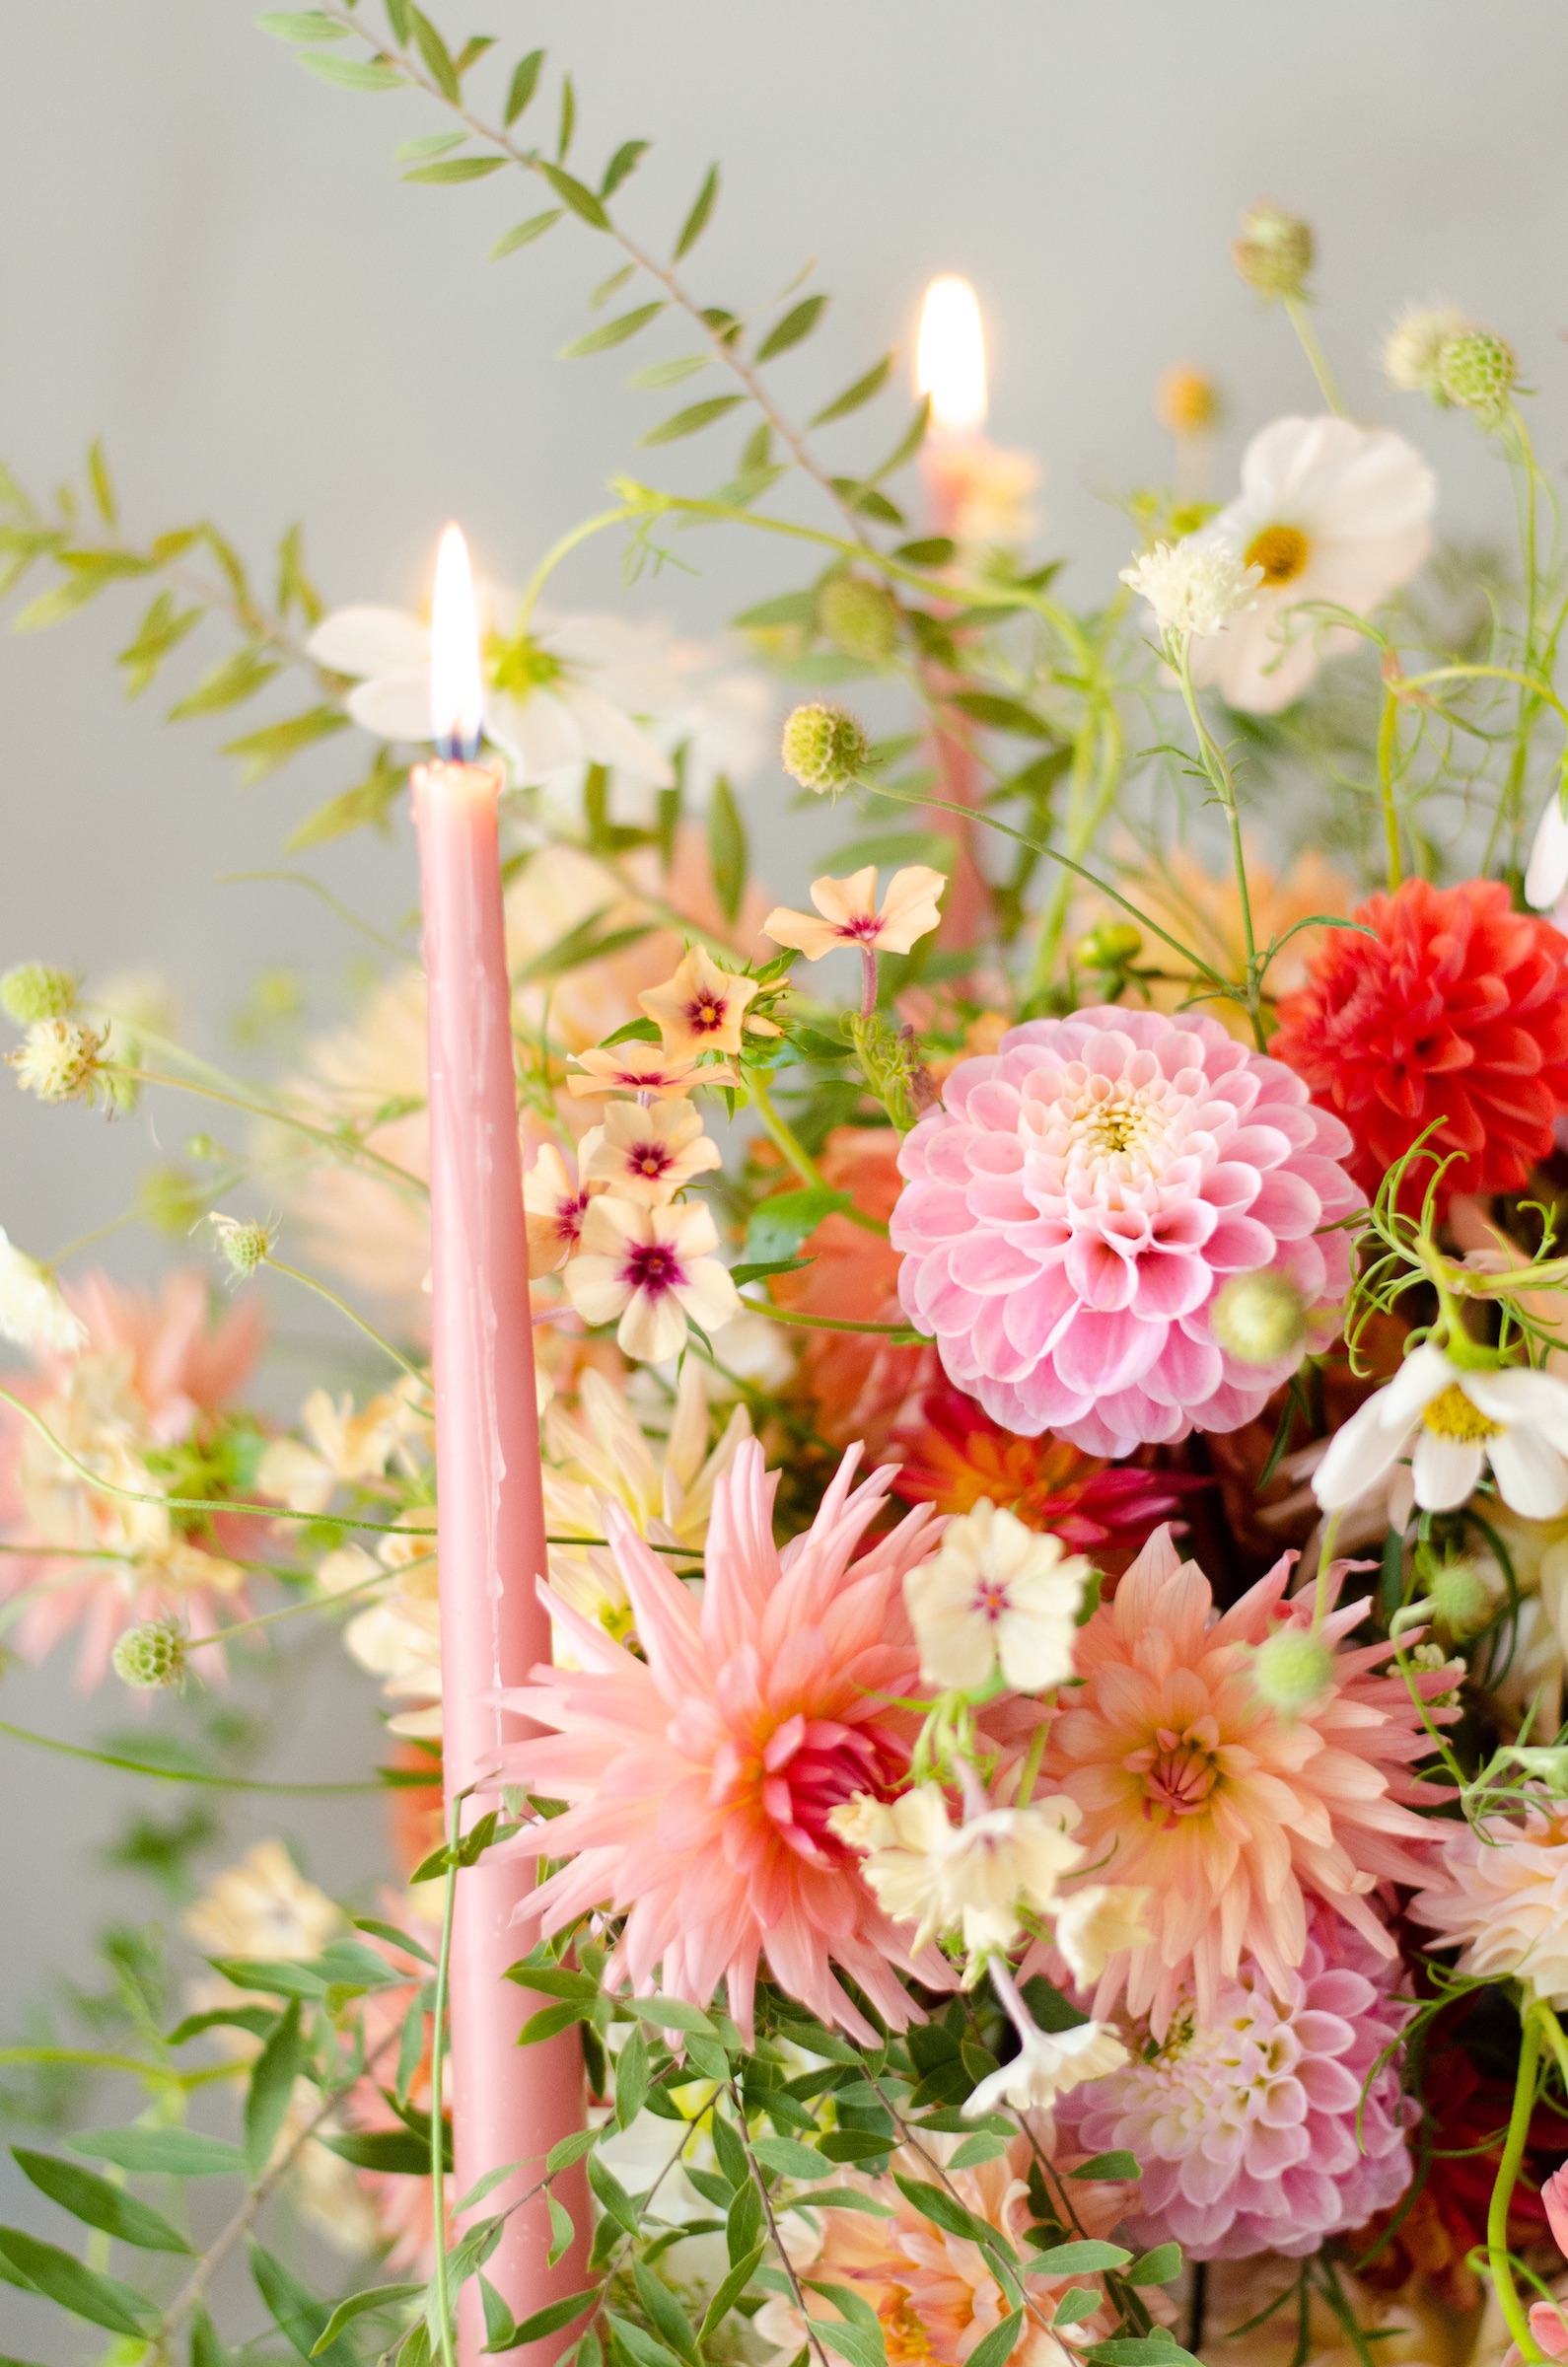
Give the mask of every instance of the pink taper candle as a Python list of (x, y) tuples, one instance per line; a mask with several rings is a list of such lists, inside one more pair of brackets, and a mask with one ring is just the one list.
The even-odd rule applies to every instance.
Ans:
[[(432, 713), (437, 745), (449, 758), (415, 768), (411, 787), (419, 844), (427, 987), (433, 1297), (445, 1782), (449, 1825), (455, 1796), (478, 1784), (463, 1811), (465, 1828), (497, 1800), (484, 1794), (513, 1722), (494, 1705), (497, 1688), (521, 1685), (551, 1652), (550, 1626), (535, 1590), (546, 1556), (497, 819), (498, 772), (468, 760), (477, 750), (482, 710), (472, 586), (461, 534), (449, 527), (440, 549), (433, 629)], [(510, 1924), (515, 1904), (536, 1877), (532, 1866), (483, 1860), (459, 1875), (451, 1971), (451, 2091), (457, 2194), (503, 2163), (522, 2167), (478, 2206), (489, 2214), (537, 2183), (548, 2148), (584, 2124), (582, 2052), (576, 2032), (523, 2050), (516, 2044), (521, 2024), (540, 2001), (503, 1977), (522, 1951)], [(548, 2214), (542, 2195), (515, 2211), (485, 2272), (520, 2323), (556, 2296), (583, 2287), (589, 2212), (580, 2169), (555, 2186), (578, 2229), (578, 2241), (554, 2270), (547, 2267)], [(485, 2340), (476, 2282), (468, 2282), (460, 2309), (460, 2357), (470, 2367)], [(556, 2358), (567, 2335), (507, 2354), (528, 2367)]]

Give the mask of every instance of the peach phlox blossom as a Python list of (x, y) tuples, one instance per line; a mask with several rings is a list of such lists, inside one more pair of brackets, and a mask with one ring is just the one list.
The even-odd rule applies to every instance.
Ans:
[(665, 1204), (698, 1174), (719, 1168), (722, 1163), (718, 1145), (704, 1132), (700, 1114), (687, 1103), (653, 1104), (647, 1107), (624, 1102), (607, 1104), (603, 1123), (583, 1138), (579, 1154), (584, 1196), (603, 1186), (651, 1207)]
[[(1112, 1958), (1096, 1991), (1095, 2013), (1106, 2013), (1121, 1993), (1161, 2039), (1184, 1987), (1194, 1990), (1199, 2019), (1212, 2020), (1222, 1980), (1234, 1977), (1246, 1950), (1280, 1992), (1308, 1944), (1307, 1901), (1318, 1895), (1388, 1958), (1394, 1944), (1366, 1895), (1385, 1880), (1418, 1887), (1433, 1878), (1426, 1850), (1441, 1834), (1412, 1810), (1445, 1796), (1407, 1771), (1431, 1747), (1403, 1681), (1378, 1673), (1393, 1646), (1340, 1649), (1365, 1613), (1361, 1599), (1329, 1613), (1319, 1633), (1334, 1654), (1332, 1677), (1317, 1699), (1293, 1719), (1268, 1707), (1251, 1680), (1254, 1649), (1280, 1630), (1310, 1628), (1313, 1598), (1282, 1602), (1294, 1555), (1287, 1555), (1231, 1610), (1216, 1618), (1210, 1585), (1196, 1564), (1181, 1562), (1163, 1528), (1079, 1634), (1074, 1661), (1083, 1686), (1052, 1716), (1043, 1761), (1044, 1781), (1077, 1800), (1085, 1813), (1077, 1833), (1091, 1863), (1151, 1890), (1152, 1940)], [(1428, 1700), (1445, 1686), (1442, 1672), (1412, 1679)], [(1327, 1581), (1334, 1602), (1347, 1565), (1336, 1564)]]
[(939, 897), (947, 883), (943, 874), (926, 866), (912, 866), (893, 873), (879, 910), (876, 899), (877, 868), (873, 865), (845, 878), (823, 876), (811, 883), (810, 894), (820, 918), (782, 906), (771, 911), (764, 925), (765, 933), (781, 946), (798, 950), (814, 963), (839, 947), (902, 955), (940, 924)]
[(759, 990), (759, 980), (722, 969), (701, 945), (689, 948), (673, 976), (658, 988), (641, 992), (638, 999), (643, 1012), (659, 1026), (665, 1053), (674, 1059), (691, 1058), (709, 1050), (735, 1055), (742, 1049), (743, 1032), (747, 1027), (772, 1036), (780, 1032), (773, 1024), (748, 1015), (748, 1007)]
[(576, 1312), (588, 1325), (617, 1323), (616, 1342), (626, 1356), (657, 1364), (678, 1353), (687, 1338), (688, 1320), (698, 1322), (706, 1332), (718, 1329), (741, 1311), (741, 1300), (728, 1270), (713, 1254), (720, 1244), (711, 1211), (700, 1201), (649, 1207), (606, 1193), (591, 1201), (585, 1220), (580, 1251), (565, 1269), (566, 1291)]
[(608, 1048), (593, 1048), (575, 1055), (566, 1079), (568, 1091), (575, 1097), (620, 1092), (647, 1095), (663, 1100), (682, 1098), (698, 1085), (735, 1085), (740, 1080), (727, 1062), (704, 1063), (694, 1055), (674, 1056), (643, 1040), (633, 1039)]
[(569, 1804), (565, 1813), (508, 1845), (527, 1856), (572, 1859), (518, 1907), (516, 1921), (549, 1935), (599, 1906), (626, 1917), (604, 1980), (708, 2003), (722, 1977), (731, 2015), (749, 2039), (757, 1964), (821, 2019), (872, 2044), (876, 2035), (833, 1974), (841, 1966), (892, 2027), (904, 2028), (916, 2011), (893, 1967), (945, 1987), (950, 1977), (939, 1957), (912, 1958), (906, 1938), (875, 1904), (847, 1848), (828, 1828), (831, 1810), (861, 1792), (888, 1799), (906, 1768), (914, 1716), (888, 1705), (913, 1686), (917, 1656), (900, 1598), (903, 1577), (935, 1542), (931, 1514), (919, 1507), (855, 1560), (856, 1547), (885, 1505), (891, 1473), (881, 1470), (852, 1490), (858, 1449), (847, 1452), (811, 1529), (779, 1553), (770, 1523), (777, 1481), (748, 1438), (715, 1486), (701, 1604), (643, 1542), (618, 1505), (606, 1501), (606, 1528), (646, 1659), (638, 1659), (553, 1595), (545, 1599), (578, 1669), (536, 1669), (535, 1685), (502, 1693), (504, 1705), (553, 1733), (510, 1745), (502, 1760), (505, 1779)]
[(589, 1201), (604, 1185), (603, 1181), (593, 1182), (580, 1172), (575, 1180), (558, 1148), (548, 1143), (541, 1147), (524, 1177), (523, 1191), (531, 1279), (555, 1271), (578, 1250)]
[[(225, 1555), (251, 1550), (256, 1524), (215, 1511), (210, 1528), (194, 1536), (157, 1498), (190, 1491), (176, 1484), (178, 1459), (186, 1449), (197, 1455), (213, 1430), (218, 1407), (245, 1381), (260, 1350), (263, 1327), (259, 1304), (244, 1301), (211, 1327), (209, 1286), (201, 1272), (185, 1270), (168, 1276), (160, 1292), (121, 1287), (98, 1273), (66, 1288), (69, 1304), (86, 1328), (80, 1351), (39, 1357), (41, 1372), (15, 1387), (76, 1460), (125, 1495), (96, 1489), (18, 1414), (6, 1410), (5, 1517), (9, 1541), (38, 1552), (5, 1556), (0, 1568), (0, 1597), (27, 1592), (15, 1636), (27, 1657), (40, 1660), (69, 1632), (79, 1630), (78, 1681), (90, 1686), (103, 1680), (116, 1637), (131, 1624), (172, 1615), (195, 1638), (210, 1635), (219, 1624), (218, 1604), (243, 1616), (244, 1573)], [(203, 1676), (221, 1673), (221, 1651), (202, 1655)], [(114, 1558), (74, 1559), (73, 1551)]]
[(410, 1380), (395, 1390), (376, 1396), (357, 1413), (347, 1392), (335, 1399), (323, 1389), (313, 1390), (301, 1408), (300, 1423), (306, 1439), (278, 1438), (269, 1443), (256, 1470), (256, 1493), (276, 1498), (295, 1512), (314, 1515), (324, 1511), (339, 1485), (352, 1485), (383, 1476), (394, 1454), (407, 1455), (409, 1443), (429, 1427), (412, 1400), (413, 1384)]
[[(1012, 2305), (980, 2244), (939, 2228), (922, 2216), (895, 2182), (894, 2173), (927, 2185), (933, 2178), (933, 2158), (959, 2142), (925, 2133), (919, 2147), (893, 2153), (888, 2175), (875, 2179), (847, 2170), (833, 2182), (886, 2206), (886, 2216), (857, 2209), (822, 2209), (820, 2248), (807, 2272), (817, 2286), (846, 2285), (876, 2311), (890, 2367), (960, 2367), (1009, 2315)], [(1051, 2322), (1067, 2292), (1101, 2291), (1094, 2274), (1053, 2277), (1025, 2272), (1022, 2281), (1030, 2307), (1009, 2367), (1064, 2367), (1074, 2353), (1106, 2337), (1118, 2320), (1107, 2301), (1075, 2325), (1055, 2330)], [(997, 2158), (973, 2168), (942, 2171), (947, 2188), (974, 2218), (997, 2230), (1021, 2256), (1031, 2252), (1027, 2179), (1033, 2157), (1031, 2140), (1021, 2135)], [(1121, 2215), (1123, 2187), (1076, 2180), (1070, 2189), (1076, 2218), (1087, 2238), (1105, 2238)], [(786, 2357), (798, 2351), (807, 2332), (794, 2302), (780, 2296), (766, 2302), (753, 2323), (759, 2335)], [(828, 2319), (834, 2304), (813, 2292), (806, 2304), (814, 2318)], [(1043, 2150), (1061, 2175), (1077, 2157), (1051, 2147), (1047, 2136)]]

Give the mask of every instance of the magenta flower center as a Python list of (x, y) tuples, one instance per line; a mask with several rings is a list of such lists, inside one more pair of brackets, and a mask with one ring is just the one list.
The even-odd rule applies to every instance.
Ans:
[(1157, 1730), (1154, 1743), (1124, 1757), (1123, 1767), (1144, 1777), (1145, 1815), (1162, 1827), (1173, 1819), (1197, 1814), (1206, 1807), (1220, 1772), (1214, 1746), (1217, 1739), (1213, 1720), (1203, 1720), (1179, 1733), (1166, 1726)]
[(779, 1726), (758, 1754), (715, 1766), (715, 1798), (722, 1792), (734, 1803), (749, 1794), (789, 1848), (819, 1866), (845, 1866), (858, 1861), (828, 1829), (830, 1812), (861, 1794), (890, 1800), (906, 1772), (909, 1753), (896, 1737), (874, 1722), (851, 1727), (834, 1720), (810, 1720), (798, 1713)]
[(977, 1578), (972, 1599), (972, 1610), (994, 1623), (1012, 1607), (1006, 1582), (981, 1573)]
[(837, 934), (847, 942), (874, 943), (881, 935), (882, 923), (881, 917), (874, 913), (855, 914), (837, 925)]
[(655, 1138), (632, 1145), (627, 1153), (626, 1164), (634, 1175), (652, 1181), (659, 1181), (665, 1176), (674, 1163), (666, 1145)]
[(590, 1195), (585, 1189), (561, 1198), (557, 1203), (554, 1222), (556, 1231), (564, 1242), (574, 1247), (579, 1240)]
[(691, 1034), (698, 1036), (712, 1035), (723, 1029), (726, 1023), (727, 999), (704, 990), (698, 992), (686, 1006), (685, 1017), (687, 1027)]
[(667, 1243), (633, 1244), (628, 1250), (622, 1268), (622, 1279), (632, 1292), (644, 1292), (655, 1298), (683, 1285), (686, 1279), (684, 1268), (676, 1251)]

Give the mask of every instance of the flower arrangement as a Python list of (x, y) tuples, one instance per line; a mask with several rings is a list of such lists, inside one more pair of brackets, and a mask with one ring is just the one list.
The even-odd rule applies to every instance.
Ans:
[[(16, 1651), (136, 1697), (142, 1722), (86, 1759), (221, 1804), (227, 1791), (327, 1796), (281, 1715), (307, 1653), (341, 1650), (379, 1689), (389, 1839), (401, 1879), (328, 1898), (275, 1834), (238, 1851), (213, 1806), (137, 1826), (120, 1850), (173, 1894), (172, 1923), (107, 1936), (111, 1982), (7, 2047), (18, 2163), (53, 2232), (0, 2226), (0, 2275), (26, 2308), (108, 2334), (118, 2367), (281, 2358), (421, 2367), (523, 2353), (532, 2367), (1057, 2367), (1391, 2359), (1473, 2367), (1568, 2356), (1568, 1731), (1559, 1726), (1568, 1639), (1568, 715), (1556, 665), (1568, 575), (1513, 348), (1452, 307), (1404, 314), (1384, 357), (1398, 426), (1350, 419), (1311, 315), (1312, 232), (1273, 204), (1250, 209), (1233, 251), (1242, 282), (1301, 336), (1304, 409), (1253, 434), (1231, 501), (1197, 497), (1219, 392), (1186, 365), (1160, 382), (1175, 480), (1127, 490), (1129, 563), (1076, 607), (1029, 543), (1038, 463), (989, 443), (973, 298), (938, 283), (911, 413), (862, 439), (896, 371), (884, 354), (794, 421), (772, 376), (828, 302), (803, 279), (773, 308), (720, 303), (695, 254), (720, 191), (710, 171), (669, 238), (633, 188), (645, 142), (582, 166), (571, 78), (446, 34), (408, 0), (334, 0), (259, 22), (343, 92), (417, 94), (435, 121), (397, 152), (409, 181), (531, 183), (498, 263), (549, 235), (618, 256), (573, 361), (680, 329), (634, 386), (694, 389), (643, 434), (645, 451), (744, 428), (703, 495), (618, 474), (609, 508), (477, 600), (473, 746), (440, 747), (427, 620), (362, 596), (330, 608), (288, 535), (273, 600), (211, 523), (131, 536), (101, 453), (52, 508), (0, 472), (0, 553), (29, 630), (142, 588), (122, 666), (138, 693), (213, 643), (175, 719), (269, 703), (225, 749), (255, 781), (328, 741), (362, 764), (290, 845), (397, 825), (411, 771), (481, 753), (500, 779), (504, 1132), (522, 1147), (515, 1272), (540, 1406), (540, 1600), (554, 1651), (485, 1702), (508, 1736), (470, 1802), (440, 1808), (460, 1682), (441, 1621), (476, 1578), (444, 1522), (429, 1211), (443, 1144), (425, 1071), (427, 981), (409, 933), (346, 1024), (247, 1076), (196, 1055), (154, 996), (22, 955), (0, 981), (17, 1090), (116, 1117), (197, 1102), (217, 1127), (146, 1178), (136, 1213), (183, 1248), (156, 1291), (0, 1238), (2, 1621)], [(577, 2121), (457, 2191), (448, 2006), (476, 1885), (507, 1899), (520, 2041), (580, 2084)], [(635, 578), (697, 527), (764, 538), (781, 575), (724, 651), (558, 606), (585, 538), (618, 535)], [(1464, 413), (1511, 483), (1521, 543), (1466, 622), (1425, 597), (1442, 499), (1419, 446), (1421, 402)], [(751, 879), (747, 797), (770, 768), (847, 832), (798, 910)], [(331, 1307), (361, 1361), (313, 1373), (291, 1420), (256, 1386), (274, 1293)]]

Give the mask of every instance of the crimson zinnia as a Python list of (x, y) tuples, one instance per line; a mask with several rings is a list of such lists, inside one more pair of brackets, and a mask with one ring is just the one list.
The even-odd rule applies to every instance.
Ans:
[[(1371, 897), (1354, 915), (1358, 928), (1332, 930), (1311, 968), (1309, 985), (1280, 1002), (1281, 1025), (1268, 1049), (1306, 1081), (1319, 1104), (1340, 1113), (1356, 1139), (1351, 1171), (1371, 1198), (1388, 1171), (1425, 1131), (1437, 1155), (1459, 1154), (1444, 1176), (1438, 1196), (1440, 1213), (1455, 1194), (1517, 1190), (1552, 1146), (1554, 1117), (1568, 1105), (1568, 942), (1547, 920), (1514, 911), (1503, 885), (1474, 880), (1447, 890), (1409, 879), (1394, 894)], [(1423, 1164), (1412, 1176), (1405, 1199), (1419, 1202), (1431, 1173)]]

